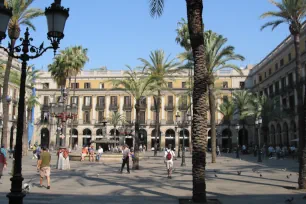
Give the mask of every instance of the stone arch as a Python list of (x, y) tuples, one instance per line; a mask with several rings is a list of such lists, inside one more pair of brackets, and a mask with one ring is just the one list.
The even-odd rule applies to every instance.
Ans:
[(139, 138), (140, 146), (141, 144), (143, 148), (144, 144), (147, 148), (147, 131), (146, 130), (142, 128), (142, 129), (139, 130)]
[(248, 136), (248, 130), (246, 128), (242, 128), (241, 130), (240, 128), (238, 135), (239, 135), (239, 139), (238, 143), (239, 141), (239, 145), (241, 148), (244, 144), (247, 148), (248, 146), (248, 141), (249, 143)]
[[(189, 147), (189, 136), (190, 134), (188, 129), (184, 129), (184, 132), (182, 128), (182, 130), (180, 130), (179, 135), (179, 140), (181, 145), (185, 147)], [(183, 142), (184, 140), (184, 144)]]
[(274, 125), (271, 125), (271, 133), (270, 131), (271, 134), (270, 139), (271, 137), (270, 142), (271, 144), (275, 145), (276, 143), (275, 127)]
[(42, 128), (41, 131), (41, 147), (44, 147), (49, 148), (50, 138), (49, 130), (46, 128)]
[(232, 148), (232, 133), (230, 129), (228, 128), (224, 128), (221, 133), (222, 137), (222, 147), (226, 147), (230, 149)]
[(282, 145), (282, 141), (283, 143), (282, 138), (282, 133), (281, 135), (282, 131), (281, 126), (278, 122), (276, 128), (276, 132), (277, 138), (276, 136), (277, 140), (277, 145)]
[(71, 133), (71, 129), (70, 131), (70, 135), (72, 135), (72, 143), (73, 147), (75, 148), (78, 143), (78, 130), (74, 128), (72, 130), (72, 134)]
[(175, 147), (176, 142), (175, 137), (175, 131), (172, 129), (167, 129), (165, 133), (165, 146), (167, 149), (170, 143), (172, 147), (173, 150)]
[(289, 130), (287, 122), (284, 122), (283, 127), (283, 138), (284, 144), (282, 144), (288, 146), (289, 144), (290, 139), (289, 138)]
[(290, 129), (289, 127), (290, 131), (290, 141), (291, 145), (293, 145), (297, 146), (297, 141), (293, 141), (291, 140), (296, 140), (298, 138), (297, 134), (297, 130), (295, 121), (293, 119), (290, 123)]
[(85, 128), (83, 131), (83, 146), (89, 146), (91, 144), (92, 136), (92, 132), (89, 128)]
[[(151, 143), (152, 147), (155, 147), (155, 137), (156, 131), (154, 128), (151, 132)], [(157, 145), (157, 149), (161, 148), (160, 147), (161, 133), (161, 131), (159, 131), (159, 132), (156, 143)]]

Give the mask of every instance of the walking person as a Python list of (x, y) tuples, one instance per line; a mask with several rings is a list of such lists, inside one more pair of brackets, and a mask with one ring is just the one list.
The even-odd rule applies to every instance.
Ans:
[(165, 158), (164, 163), (166, 163), (166, 165), (168, 177), (170, 180), (172, 177), (173, 161), (174, 156), (175, 158), (175, 154), (173, 150), (172, 149), (172, 144), (169, 144), (168, 147), (169, 148), (165, 151), (164, 160)]
[(89, 160), (90, 162), (94, 162), (94, 156), (95, 152), (93, 146), (90, 146), (89, 151)]
[(129, 163), (129, 157), (130, 151), (127, 145), (123, 145), (123, 153), (122, 151), (123, 156), (122, 161), (122, 165), (120, 173), (124, 172), (123, 171), (124, 166), (127, 165), (127, 173), (130, 174)]
[(100, 145), (96, 156), (96, 161), (98, 161), (99, 162), (102, 156), (103, 152), (103, 149)]
[(0, 153), (0, 184), (3, 184), (1, 182), (1, 178), (3, 175), (3, 171), (7, 166), (6, 157), (2, 152), (1, 150)]
[(216, 150), (217, 156), (221, 156), (221, 154), (219, 146), (217, 146), (217, 152)]
[(37, 169), (38, 168), (40, 172), (40, 187), (42, 187), (43, 180), (46, 176), (47, 180), (47, 189), (50, 189), (50, 170), (51, 154), (48, 152), (46, 147), (43, 147), (43, 151), (40, 156), (40, 160), (39, 158)]

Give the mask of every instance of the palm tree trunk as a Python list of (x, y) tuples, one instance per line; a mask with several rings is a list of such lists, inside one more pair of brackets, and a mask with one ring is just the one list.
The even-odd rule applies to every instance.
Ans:
[(294, 37), (294, 41), (296, 56), (296, 67), (295, 71), (297, 86), (297, 107), (298, 117), (299, 139), (299, 148), (298, 146), (299, 154), (298, 153), (299, 161), (299, 173), (298, 184), (300, 189), (306, 189), (306, 157), (305, 136), (305, 124), (306, 118), (304, 118), (305, 113), (306, 109), (306, 104), (305, 102), (303, 107), (303, 85), (301, 79), (302, 74), (302, 70), (300, 54), (300, 34), (295, 32)]
[(114, 136), (115, 142), (115, 146), (117, 146), (117, 140), (116, 135), (117, 137), (116, 130), (116, 126), (114, 126)]
[[(3, 107), (3, 129), (1, 141), (1, 145), (4, 145), (5, 148), (7, 148), (8, 127), (9, 118), (9, 114), (8, 103), (6, 99), (6, 98), (8, 95), (8, 88), (9, 82), (10, 72), (12, 65), (13, 58), (9, 56), (8, 59), (6, 66), (4, 79), (3, 86), (3, 93), (2, 97)], [(11, 51), (14, 48), (16, 41), (15, 39), (11, 39)]]
[(207, 113), (208, 109), (207, 104), (207, 84), (208, 80), (207, 71), (205, 60), (204, 33), (203, 32), (204, 28), (202, 18), (203, 3), (202, 0), (186, 0), (187, 6), (188, 25), (189, 29), (190, 37), (194, 60), (194, 78), (193, 101), (193, 115), (192, 132), (193, 130), (192, 139), (193, 148), (192, 157), (192, 163), (193, 185), (193, 196), (192, 198), (194, 202), (206, 202), (205, 164), (206, 164), (207, 131)]
[[(155, 135), (154, 152), (154, 156), (157, 156), (157, 139), (159, 136), (159, 131), (160, 133), (159, 128), (160, 128), (159, 119), (160, 103), (160, 91), (158, 91), (158, 95), (156, 99), (156, 97), (154, 97), (154, 104), (156, 113), (155, 124)], [(160, 140), (159, 142), (161, 142)]]
[(140, 99), (137, 99), (136, 101), (135, 108), (136, 112), (135, 127), (135, 138), (134, 151), (135, 159), (133, 163), (133, 169), (135, 170), (139, 170), (139, 127), (140, 111)]
[(211, 137), (212, 155), (212, 163), (216, 163), (216, 131), (215, 114), (216, 110), (215, 105), (214, 86), (214, 84), (209, 84), (209, 103), (210, 115), (211, 133)]

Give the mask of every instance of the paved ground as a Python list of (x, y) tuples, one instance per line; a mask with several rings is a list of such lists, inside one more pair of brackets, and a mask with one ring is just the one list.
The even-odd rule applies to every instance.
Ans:
[[(29, 194), (25, 197), (25, 204), (53, 204), (57, 203), (66, 204), (92, 204), (105, 203), (109, 204), (118, 203), (149, 204), (157, 203), (178, 204), (178, 198), (183, 197), (191, 197), (192, 186), (191, 165), (190, 153), (187, 153), (186, 167), (180, 167), (180, 160), (175, 161), (175, 169), (172, 181), (167, 179), (162, 157), (154, 158), (152, 157), (141, 160), (141, 170), (137, 171), (132, 171), (131, 174), (119, 174), (118, 172), (120, 165), (118, 162), (90, 163), (71, 162), (71, 171), (58, 171), (52, 167), (52, 181), (51, 190), (38, 187), (39, 179), (38, 173), (35, 170), (35, 161), (28, 158), (24, 158), (23, 174), (26, 182), (33, 183), (34, 186)], [(297, 186), (297, 171), (298, 165), (296, 160), (287, 159), (283, 160), (266, 160), (262, 163), (258, 164), (253, 156), (242, 156), (242, 160), (238, 160), (232, 157), (235, 155), (222, 155), (214, 165), (210, 163), (210, 155), (208, 155), (207, 162), (207, 195), (211, 198), (217, 198), (225, 204), (239, 203), (254, 204), (272, 204), (285, 203), (286, 198), (294, 197), (294, 204), (306, 203), (302, 198), (306, 193), (290, 189)], [(10, 184), (8, 172), (5, 172), (0, 189), (0, 204), (4, 203), (8, 203), (5, 196), (10, 188)], [(237, 175), (237, 170), (242, 171), (241, 176)], [(53, 165), (55, 165), (55, 155), (53, 158)], [(285, 176), (292, 174), (289, 179)]]

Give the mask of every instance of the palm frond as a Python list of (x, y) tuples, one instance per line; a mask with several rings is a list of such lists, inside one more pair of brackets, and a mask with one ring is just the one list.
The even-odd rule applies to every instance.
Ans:
[(164, 8), (164, 0), (149, 0), (150, 14), (153, 17), (159, 17), (163, 14)]

